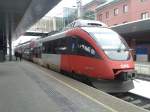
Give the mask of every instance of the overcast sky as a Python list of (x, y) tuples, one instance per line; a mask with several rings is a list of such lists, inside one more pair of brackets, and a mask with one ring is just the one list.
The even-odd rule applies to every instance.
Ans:
[[(76, 3), (77, 0), (62, 0), (59, 4), (50, 11), (48, 11), (50, 12), (45, 15), (48, 16), (63, 16), (63, 7), (68, 7), (73, 8), (74, 7), (75, 8), (77, 6)], [(84, 5), (89, 2), (93, 0), (82, 0), (82, 5)]]

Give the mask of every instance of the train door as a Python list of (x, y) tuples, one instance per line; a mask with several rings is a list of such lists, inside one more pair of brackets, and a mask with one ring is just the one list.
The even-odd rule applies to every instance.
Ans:
[(59, 54), (61, 54), (61, 70), (67, 71), (70, 72), (70, 65), (69, 56), (70, 52), (69, 45), (70, 47), (71, 43), (69, 43), (69, 37), (66, 37), (59, 40), (61, 41), (58, 48), (57, 47), (57, 52), (58, 50)]
[(77, 50), (77, 38), (75, 37), (69, 37), (68, 40), (68, 50), (69, 54), (68, 57), (68, 61), (69, 67), (68, 65), (69, 70), (67, 71), (74, 73), (75, 73), (76, 69), (74, 61), (76, 60)]
[(72, 50), (72, 54), (69, 58), (70, 67), (72, 71), (78, 74), (86, 75), (91, 76), (96, 75), (98, 68), (97, 68), (98, 66), (97, 65), (99, 61), (98, 60), (98, 55), (95, 50), (92, 46), (92, 45), (85, 40), (79, 37), (75, 37), (77, 38), (72, 38), (72, 42), (71, 46)]

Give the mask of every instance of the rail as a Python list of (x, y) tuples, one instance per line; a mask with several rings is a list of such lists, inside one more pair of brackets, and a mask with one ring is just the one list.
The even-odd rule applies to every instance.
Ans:
[(136, 94), (129, 92), (125, 93), (121, 93), (111, 94), (114, 96), (128, 102), (133, 104), (139, 107), (143, 108), (147, 110), (150, 110), (150, 99)]

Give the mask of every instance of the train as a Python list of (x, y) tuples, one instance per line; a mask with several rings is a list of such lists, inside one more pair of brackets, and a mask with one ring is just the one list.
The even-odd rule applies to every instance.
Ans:
[(64, 72), (72, 74), (80, 77), (84, 77), (89, 80), (93, 86), (103, 91), (111, 93), (122, 92), (126, 92), (134, 88), (133, 81), (136, 75), (136, 71), (134, 69), (134, 62), (131, 53), (131, 51), (126, 42), (119, 34), (111, 29), (105, 24), (99, 21), (91, 20), (76, 20), (70, 24), (60, 32), (43, 38), (36, 39), (26, 43), (16, 46), (15, 52), (22, 52), (24, 58), (45, 67), (55, 70), (55, 71), (64, 73)]

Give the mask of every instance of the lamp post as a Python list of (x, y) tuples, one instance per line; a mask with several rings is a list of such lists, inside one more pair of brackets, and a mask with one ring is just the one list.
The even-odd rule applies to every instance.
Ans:
[(78, 19), (81, 18), (82, 18), (82, 10), (81, 12), (82, 8), (82, 1), (80, 0), (76, 0), (78, 13)]

